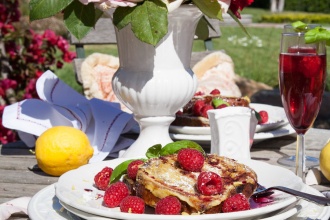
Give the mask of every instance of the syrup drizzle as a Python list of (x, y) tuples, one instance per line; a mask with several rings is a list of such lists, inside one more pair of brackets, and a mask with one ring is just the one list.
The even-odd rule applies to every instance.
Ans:
[(249, 200), (251, 209), (254, 209), (267, 206), (272, 204), (275, 201), (275, 197), (272, 195), (267, 195), (269, 196), (265, 195), (267, 196), (251, 197)]

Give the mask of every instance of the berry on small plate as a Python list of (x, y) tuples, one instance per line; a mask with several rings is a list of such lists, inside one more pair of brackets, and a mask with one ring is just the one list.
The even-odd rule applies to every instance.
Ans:
[(261, 112), (261, 116), (262, 122), (257, 125), (256, 130), (257, 133), (262, 132), (264, 132), (277, 129), (286, 125), (289, 123), (284, 110), (282, 107), (275, 106), (263, 104), (253, 103), (251, 103), (250, 106), (252, 108), (260, 114)]
[[(263, 122), (257, 125), (255, 133), (256, 132), (257, 133), (273, 131), (280, 128), (285, 126), (289, 123), (284, 110), (282, 107), (275, 106), (264, 104), (254, 103), (250, 103), (250, 107), (254, 109), (255, 111), (259, 112), (266, 112), (268, 117), (266, 119), (266, 114), (262, 113), (263, 117)], [(211, 134), (210, 127), (204, 127), (182, 126), (175, 126), (171, 125), (170, 128), (170, 133), (175, 134), (199, 135), (209, 135)]]

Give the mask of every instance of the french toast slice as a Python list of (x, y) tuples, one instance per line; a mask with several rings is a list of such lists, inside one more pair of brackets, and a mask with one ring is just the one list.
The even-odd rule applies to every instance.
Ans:
[(205, 105), (212, 105), (212, 101), (215, 99), (220, 99), (227, 103), (230, 106), (234, 106), (249, 107), (250, 101), (247, 97), (229, 97), (218, 95), (203, 95), (199, 96), (194, 96), (183, 108), (181, 113), (180, 114), (176, 114), (176, 118), (175, 119), (172, 123), (171, 125), (178, 126), (182, 126), (203, 127), (208, 127), (210, 126), (209, 121), (209, 119), (200, 115), (196, 115), (196, 113), (194, 113), (194, 106), (196, 102), (200, 100), (204, 101)]
[(130, 179), (124, 178), (124, 182), (130, 183), (130, 187), (136, 195), (142, 198), (148, 206), (155, 207), (157, 202), (161, 199), (171, 195), (176, 197), (180, 200), (182, 207), (182, 212), (189, 214), (196, 213), (204, 214), (220, 213), (222, 202), (231, 196), (238, 193), (243, 193), (248, 199), (257, 187), (257, 174), (250, 168), (232, 159), (212, 154), (206, 156), (201, 172), (206, 171), (211, 171), (217, 173), (222, 178), (223, 186), (223, 191), (219, 194), (209, 196), (199, 193), (196, 187), (197, 178), (200, 172), (192, 172), (183, 170), (179, 165), (177, 161), (177, 154), (170, 155), (150, 159), (139, 167), (135, 184)]

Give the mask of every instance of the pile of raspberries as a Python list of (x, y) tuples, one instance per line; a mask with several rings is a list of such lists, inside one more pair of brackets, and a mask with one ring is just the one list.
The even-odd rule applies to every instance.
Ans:
[[(110, 184), (109, 183), (113, 168), (105, 167), (100, 172), (95, 175), (94, 180), (96, 187), (101, 190), (105, 191), (103, 198), (106, 206), (110, 208), (120, 207), (121, 212), (143, 214), (145, 211), (145, 202), (139, 197), (130, 195), (130, 192), (126, 184), (120, 181)], [(204, 156), (200, 151), (190, 148), (180, 149), (177, 156), (178, 162), (182, 169), (193, 172), (200, 172), (204, 163)], [(217, 173), (202, 171), (198, 177), (196, 187), (201, 194), (208, 195), (213, 195), (221, 193), (223, 188), (222, 179)], [(166, 215), (181, 215), (181, 203), (178, 198), (172, 196), (168, 196), (159, 200), (155, 208), (155, 214)], [(242, 194), (236, 194), (222, 202), (222, 212), (230, 212), (246, 210), (250, 210), (250, 205), (248, 199)], [(128, 165), (127, 172), (128, 177), (135, 181), (139, 166), (144, 163), (142, 160), (135, 160)]]

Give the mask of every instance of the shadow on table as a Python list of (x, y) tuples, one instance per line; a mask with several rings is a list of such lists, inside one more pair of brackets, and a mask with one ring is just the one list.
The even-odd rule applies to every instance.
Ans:
[(1, 155), (29, 155), (34, 156), (32, 155), (34, 154), (29, 151), (34, 149), (30, 148), (29, 148), (21, 141), (16, 141), (18, 142), (14, 142), (2, 145), (2, 147), (0, 144), (1, 150)]
[[(275, 138), (269, 139), (253, 144), (251, 148), (251, 152), (256, 152), (265, 150), (265, 149), (273, 151), (282, 156), (289, 156), (284, 153), (280, 151), (282, 147), (289, 146), (287, 145), (295, 144), (296, 140), (296, 136), (288, 135), (289, 136)], [(266, 156), (264, 157), (252, 157), (252, 159), (257, 160), (264, 161), (268, 161), (271, 159), (270, 158)]]

